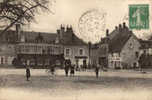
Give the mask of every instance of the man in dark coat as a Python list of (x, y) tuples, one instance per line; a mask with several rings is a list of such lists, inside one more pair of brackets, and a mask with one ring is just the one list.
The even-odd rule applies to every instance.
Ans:
[(96, 77), (97, 79), (99, 75), (99, 67), (100, 69), (99, 65), (96, 65), (95, 69)]
[(50, 71), (51, 69), (52, 76), (56, 75), (55, 74), (55, 64), (52, 65)]
[(28, 82), (31, 75), (29, 67), (26, 67), (26, 76)]
[(73, 76), (74, 76), (75, 72), (75, 65), (71, 65), (70, 70), (70, 75)]
[(65, 63), (65, 73), (67, 77), (68, 75), (68, 74), (71, 62), (70, 60), (66, 60)]
[(67, 63), (65, 66), (65, 73), (67, 77), (68, 75), (69, 69), (69, 65)]

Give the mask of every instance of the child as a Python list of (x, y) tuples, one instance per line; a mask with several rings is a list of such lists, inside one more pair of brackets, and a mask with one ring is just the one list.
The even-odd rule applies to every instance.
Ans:
[(75, 72), (75, 65), (71, 65), (71, 71), (70, 72), (71, 76), (74, 76)]

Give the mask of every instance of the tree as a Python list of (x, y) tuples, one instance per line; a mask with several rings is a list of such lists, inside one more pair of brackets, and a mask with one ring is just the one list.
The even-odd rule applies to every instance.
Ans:
[[(4, 1), (0, 2), (0, 21), (5, 24), (4, 25), (3, 27), (4, 29), (0, 34), (0, 35), (4, 34), (4, 32), (11, 28), (12, 26), (13, 28), (13, 25), (17, 24), (21, 24), (23, 25), (32, 21), (35, 21), (35, 14), (39, 12), (40, 11), (48, 11), (50, 12), (49, 8), (48, 10), (48, 5), (50, 0), (2, 0)], [(7, 25), (6, 23), (7, 21)]]

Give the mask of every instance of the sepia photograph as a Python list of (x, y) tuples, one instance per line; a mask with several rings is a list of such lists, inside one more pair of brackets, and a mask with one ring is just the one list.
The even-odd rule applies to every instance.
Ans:
[(152, 12), (152, 0), (76, 0), (0, 0), (0, 100), (152, 100)]

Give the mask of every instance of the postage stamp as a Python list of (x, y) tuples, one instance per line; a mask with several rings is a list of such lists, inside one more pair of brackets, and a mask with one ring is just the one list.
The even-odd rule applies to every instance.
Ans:
[(129, 27), (132, 29), (149, 29), (149, 22), (150, 24), (149, 19), (149, 5), (147, 4), (137, 4), (133, 5), (129, 5)]

